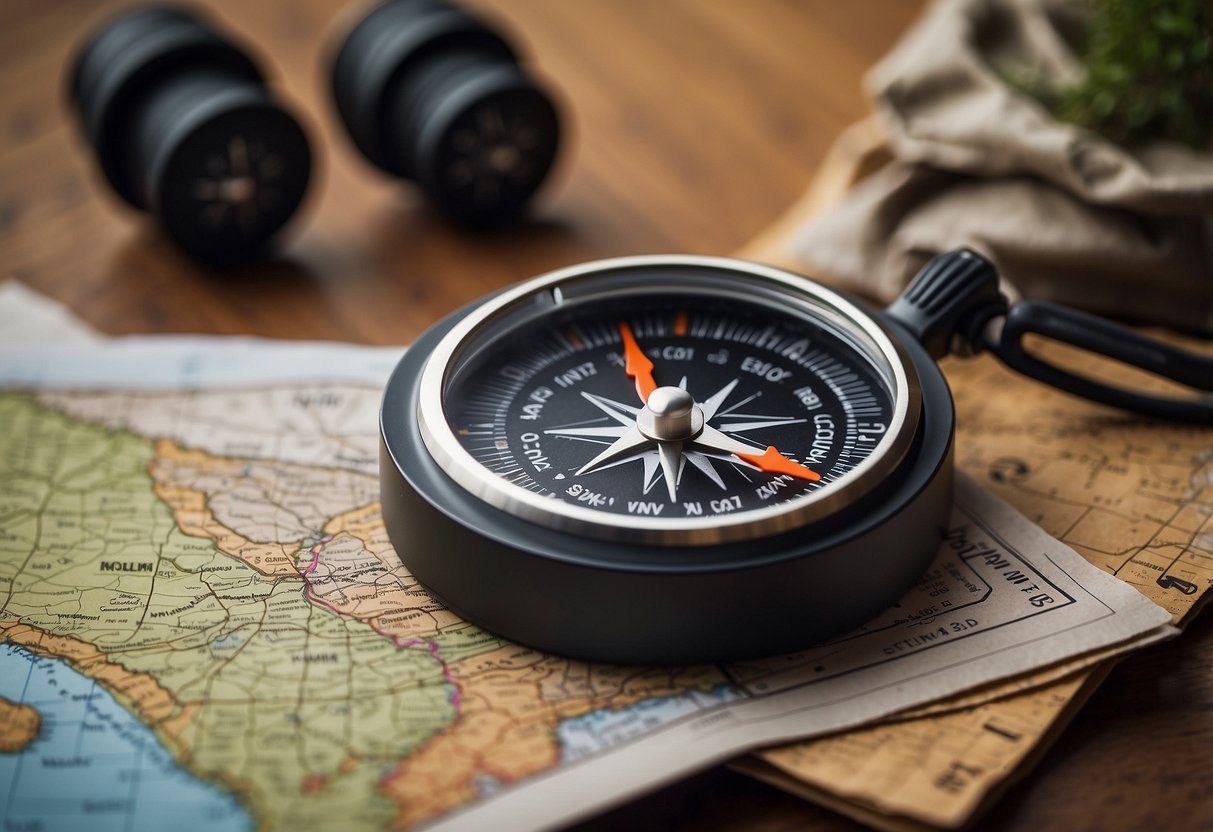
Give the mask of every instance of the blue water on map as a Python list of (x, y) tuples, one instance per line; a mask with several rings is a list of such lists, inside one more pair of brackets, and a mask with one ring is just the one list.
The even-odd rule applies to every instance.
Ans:
[(0, 754), (0, 811), (4, 830), (37, 832), (171, 829), (203, 828), (220, 832), (243, 832), (252, 828), (251, 818), (230, 794), (197, 779), (181, 768), (149, 729), (119, 705), (111, 695), (61, 661), (38, 658), (19, 647), (0, 645), (0, 697), (35, 707), (43, 715), (39, 737), (20, 754)]

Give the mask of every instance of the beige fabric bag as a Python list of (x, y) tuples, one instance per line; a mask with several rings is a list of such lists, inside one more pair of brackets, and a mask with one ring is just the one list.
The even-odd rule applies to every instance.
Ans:
[(795, 233), (791, 252), (809, 271), (882, 300), (890, 300), (932, 254), (967, 244), (996, 261), (1012, 294), (1054, 300), (1130, 321), (1164, 323), (1190, 330), (1213, 332), (1213, 155), (1163, 141), (1131, 149), (1118, 146), (1080, 128), (1057, 121), (1035, 101), (1009, 88), (992, 66), (1028, 66), (1065, 80), (1082, 72), (1070, 48), (1082, 26), (1083, 3), (1070, 0), (937, 0), (924, 18), (870, 74), (866, 83), (896, 160), (857, 185), (839, 204)]

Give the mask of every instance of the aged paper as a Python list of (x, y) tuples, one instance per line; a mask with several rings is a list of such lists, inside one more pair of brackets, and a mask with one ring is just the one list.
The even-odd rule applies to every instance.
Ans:
[[(1179, 625), (1207, 600), (1213, 579), (1213, 429), (1151, 422), (1075, 399), (1017, 376), (988, 358), (948, 362), (947, 373), (958, 405), (958, 462), (961, 468), (1105, 572), (1113, 574), (1166, 608)], [(1007, 782), (1064, 724), (1107, 671), (1105, 665), (1080, 671), (1081, 662), (1034, 673), (967, 696), (932, 704), (929, 711), (947, 715), (905, 720), (761, 754), (762, 765), (746, 765), (746, 770), (879, 828), (901, 830), (919, 824), (957, 828), (994, 799)], [(1099, 361), (1057, 351), (1052, 355), (1088, 373), (1102, 372)], [(863, 777), (856, 774), (855, 757), (863, 756)], [(1068, 670), (1080, 670), (1070, 678), (1056, 678)]]
[(1078, 709), (1106, 674), (1103, 670), (1074, 674), (1017, 696), (1013, 708), (998, 700), (933, 717), (887, 722), (815, 741), (792, 745), (749, 757), (733, 766), (739, 770), (873, 827), (898, 832), (956, 826), (973, 815), (988, 795), (1000, 793), (1013, 771), (1043, 747), (1055, 724)]

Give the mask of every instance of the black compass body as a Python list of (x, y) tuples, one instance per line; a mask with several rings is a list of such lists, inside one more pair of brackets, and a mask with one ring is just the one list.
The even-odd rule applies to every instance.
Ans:
[(604, 261), (541, 277), (455, 313), (425, 334), (407, 353), (386, 388), (382, 412), (382, 502), (388, 532), (403, 562), (432, 592), (466, 618), (504, 636), (548, 651), (605, 661), (684, 663), (769, 655), (813, 644), (853, 628), (896, 601), (923, 571), (936, 550), (950, 507), (953, 410), (946, 384), (930, 356), (897, 325), (804, 278), (739, 261), (671, 256)]

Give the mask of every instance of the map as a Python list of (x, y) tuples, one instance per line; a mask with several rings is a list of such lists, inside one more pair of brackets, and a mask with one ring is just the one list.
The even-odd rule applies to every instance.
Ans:
[(976, 489), (966, 486), (938, 560), (900, 605), (839, 643), (746, 665), (642, 668), (586, 664), (507, 643), (460, 619), (434, 601), (400, 564), (384, 531), (378, 505), (376, 420), (380, 386), (400, 350), (148, 338), (92, 346), (11, 350), (4, 355), (0, 413), (0, 710), (0, 796), (8, 828), (48, 829), (161, 827), (179, 818), (183, 806), (202, 823), (224, 829), (309, 829), (340, 819), (350, 829), (532, 827), (564, 822), (681, 771), (692, 770), (751, 747), (846, 727), (1085, 652), (1158, 638), (1168, 617)]
[[(1195, 612), (1213, 587), (1213, 431), (1204, 426), (1151, 421), (1089, 403), (1018, 376), (989, 359), (969, 363), (953, 362), (947, 369), (956, 394), (959, 424), (958, 463), (990, 488), (1101, 569), (1130, 584), (1170, 611), (1178, 624)], [(1095, 377), (1101, 363), (1088, 357), (1083, 365), (1059, 349), (1049, 355)], [(1185, 348), (1209, 350), (1207, 342), (1188, 340)]]
[[(1099, 568), (1127, 582), (1168, 610), (1178, 626), (1189, 620), (1209, 598), (1213, 582), (1213, 432), (1204, 427), (1151, 422), (1070, 397), (1015, 375), (988, 358), (949, 362), (946, 368), (958, 407), (958, 465)], [(916, 829), (914, 822), (946, 827), (960, 827), (993, 798), (1038, 745), (1060, 729), (1102, 679), (1108, 668), (1073, 667), (1067, 676), (1031, 674), (992, 689), (984, 702), (938, 703), (935, 715), (898, 721), (767, 752), (746, 765), (746, 771), (882, 829)], [(1099, 373), (1099, 362), (1089, 357), (1078, 362), (1055, 349), (1050, 355), (1089, 375)]]

